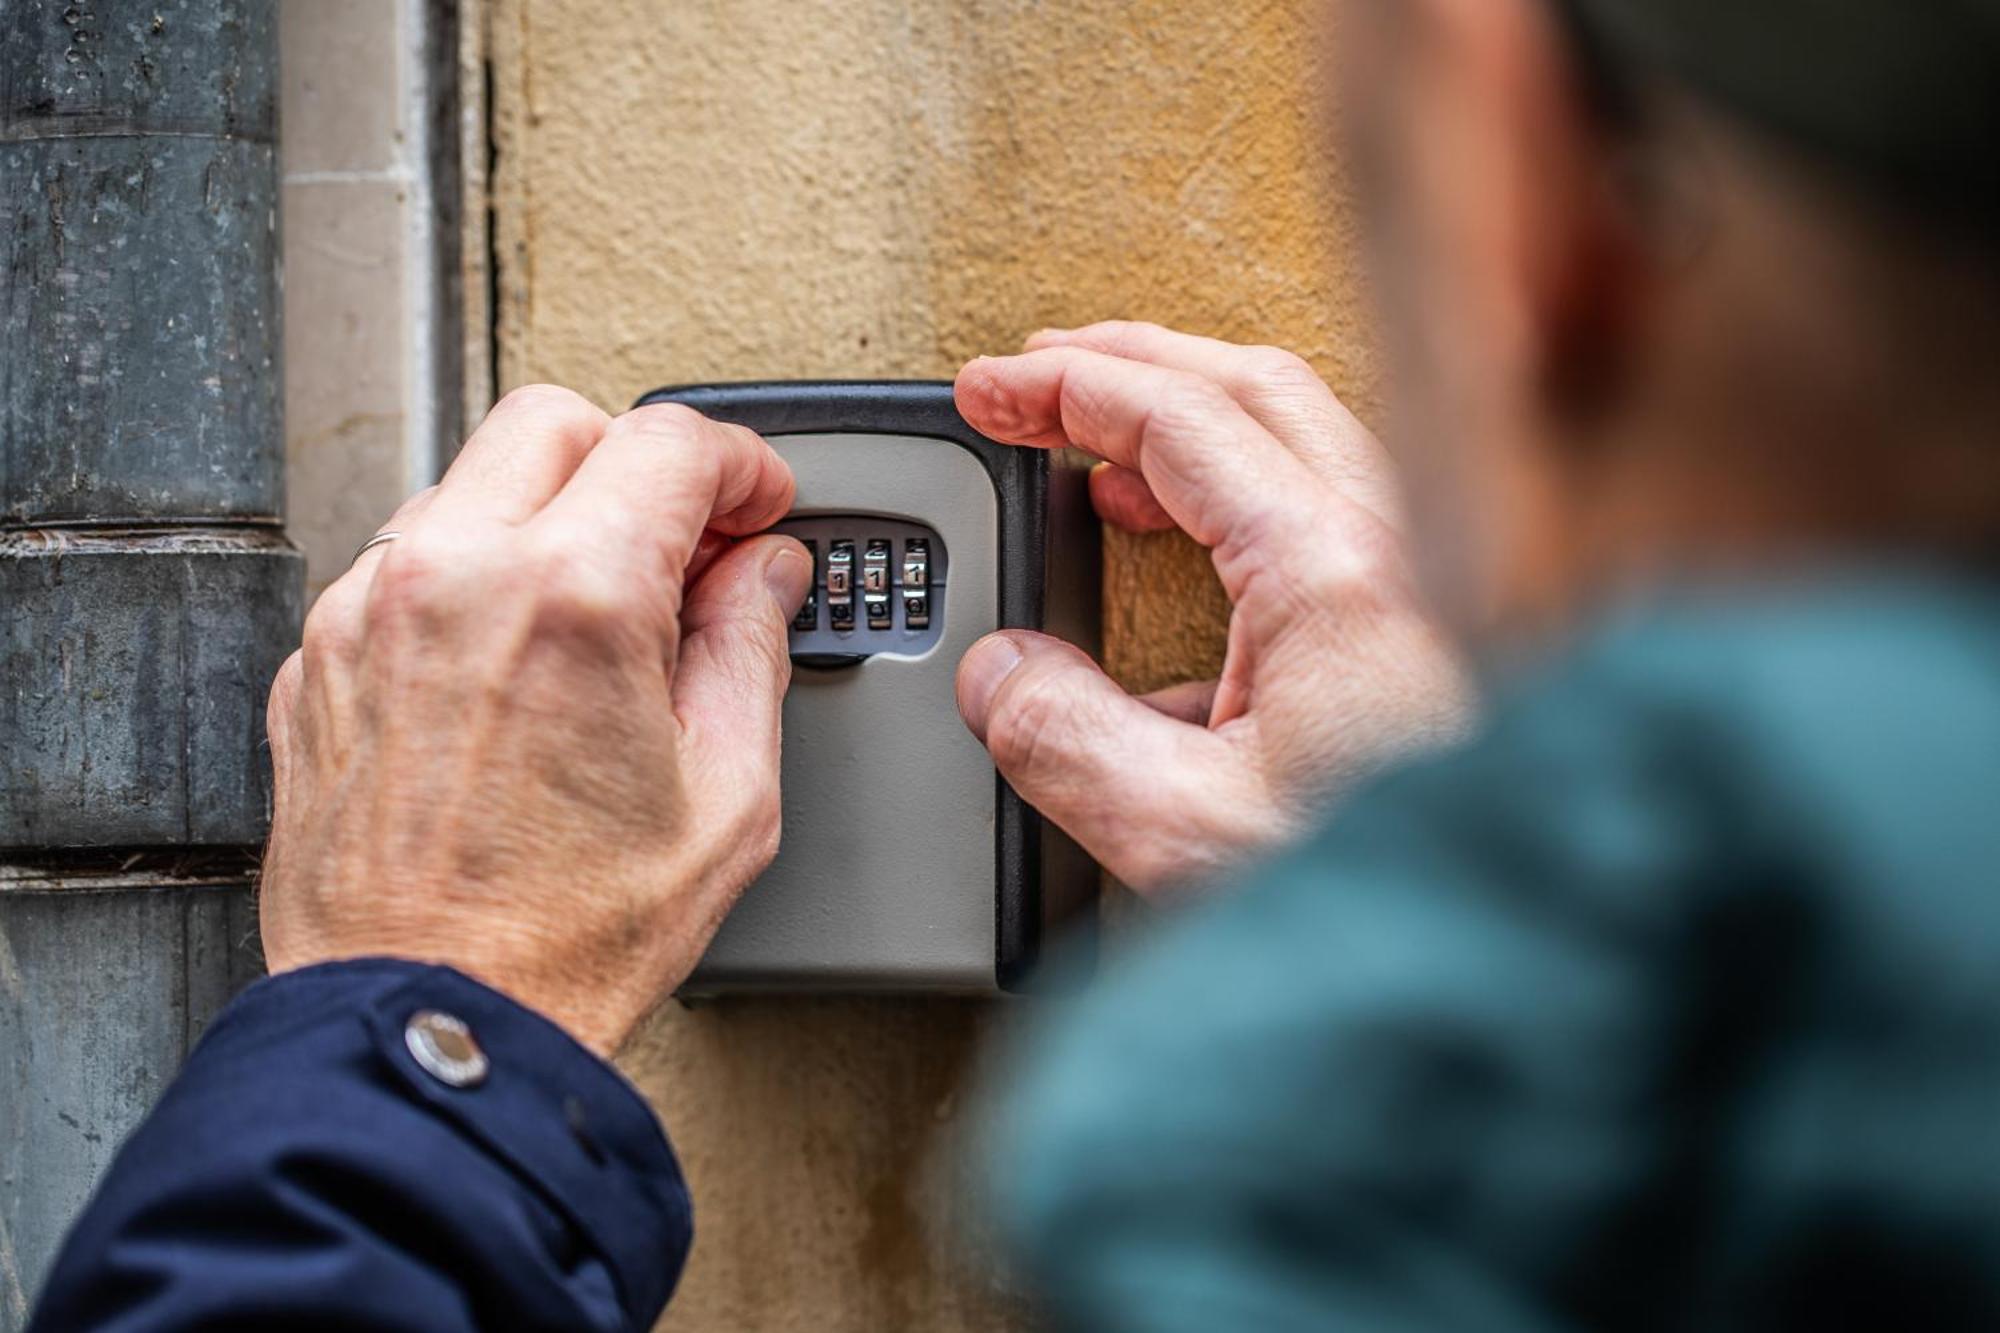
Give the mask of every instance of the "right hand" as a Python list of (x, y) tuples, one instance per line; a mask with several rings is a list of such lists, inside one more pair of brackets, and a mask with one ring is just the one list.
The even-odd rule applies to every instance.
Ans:
[(1136, 531), (1182, 529), (1209, 550), (1233, 610), (1222, 677), (1133, 698), (1076, 647), (1031, 631), (1007, 630), (984, 638), (967, 653), (958, 675), (959, 708), (1014, 789), (1072, 836), (1110, 872), (1141, 893), (1203, 879), (1294, 836), (1333, 790), (1393, 756), (1459, 736), (1470, 713), (1470, 687), (1454, 653), (1420, 602), (1406, 556), (1398, 487), (1382, 448), (1301, 358), (1275, 349), (1245, 347), (1121, 321), (1035, 335), (1022, 355), (974, 360), (959, 372), (955, 399), (967, 422), (995, 440), (1033, 447), (1074, 446), (1102, 460), (1090, 479), (1093, 502), (1105, 520)]

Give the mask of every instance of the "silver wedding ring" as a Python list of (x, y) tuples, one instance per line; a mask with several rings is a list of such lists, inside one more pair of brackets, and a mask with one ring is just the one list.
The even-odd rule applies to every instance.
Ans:
[(356, 551), (350, 563), (359, 559), (362, 554), (375, 547), (397, 539), (403, 534), (397, 530), (386, 530), (377, 533), (361, 545)]

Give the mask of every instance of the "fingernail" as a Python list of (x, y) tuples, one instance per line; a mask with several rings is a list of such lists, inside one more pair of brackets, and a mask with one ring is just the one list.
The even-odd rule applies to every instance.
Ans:
[(813, 576), (813, 565), (801, 548), (794, 544), (787, 544), (779, 549), (767, 563), (764, 573), (766, 583), (773, 597), (784, 611), (787, 619), (794, 615), (803, 604), (809, 591)]
[(1070, 334), (1073, 330), (1056, 327), (1046, 327), (1031, 334), (1024, 342), (1024, 346), (1032, 350), (1043, 343), (1062, 340)]
[(1005, 635), (992, 635), (975, 644), (962, 660), (957, 679), (959, 708), (971, 732), (984, 742), (993, 699), (1001, 685), (1023, 660), (1022, 652), (1016, 643)]

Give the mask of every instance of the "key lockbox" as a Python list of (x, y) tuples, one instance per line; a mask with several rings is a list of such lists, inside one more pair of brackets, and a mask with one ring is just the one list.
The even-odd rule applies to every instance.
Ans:
[(802, 541), (815, 560), (815, 587), (790, 627), (794, 677), (784, 708), (783, 835), (775, 863), (744, 894), (684, 990), (691, 995), (744, 990), (948, 991), (974, 993), (1024, 990), (1054, 933), (1088, 930), (1098, 880), (1094, 863), (1009, 789), (957, 713), (954, 675), (966, 648), (999, 627), (1041, 628), (1097, 652), (1100, 541), (1087, 496), (1087, 464), (1070, 454), (1001, 445), (978, 434), (957, 414), (948, 382), (812, 382), (685, 386), (647, 393), (640, 403), (678, 402), (762, 433), (795, 472), (796, 507), (777, 527)]

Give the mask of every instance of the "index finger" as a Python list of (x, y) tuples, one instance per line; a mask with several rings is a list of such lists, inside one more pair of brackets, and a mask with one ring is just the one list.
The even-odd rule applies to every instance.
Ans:
[(741, 426), (718, 422), (679, 404), (656, 404), (635, 409), (611, 421), (601, 439), (534, 523), (561, 531), (563, 543), (593, 550), (603, 559), (619, 564), (638, 559), (678, 580), (685, 575), (705, 531), (740, 537), (767, 527), (790, 510), (795, 490), (791, 471), (761, 436)]
[(456, 456), (440, 482), (428, 521), (443, 526), (498, 522), (515, 525), (527, 522), (560, 490), (600, 438), (611, 418), (579, 394), (551, 385), (529, 385), (513, 390), (493, 407)]
[(1197, 374), (1216, 382), (1256, 420), (1325, 479), (1393, 525), (1401, 524), (1402, 507), (1394, 469), (1379, 440), (1347, 407), (1307, 361), (1283, 348), (1241, 345), (1141, 321), (1105, 321), (1069, 330), (1046, 329), (1028, 337), (1027, 350), (1072, 346)]
[(1219, 568), (1231, 550), (1278, 525), (1310, 524), (1312, 508), (1329, 498), (1305, 465), (1215, 383), (1195, 374), (1073, 347), (1051, 347), (1016, 356), (976, 359), (961, 370), (955, 387), (958, 410), (975, 429), (1004, 442), (1041, 447), (1072, 445), (1106, 461), (1139, 472), (1165, 511), (1200, 544), (1217, 550)]

